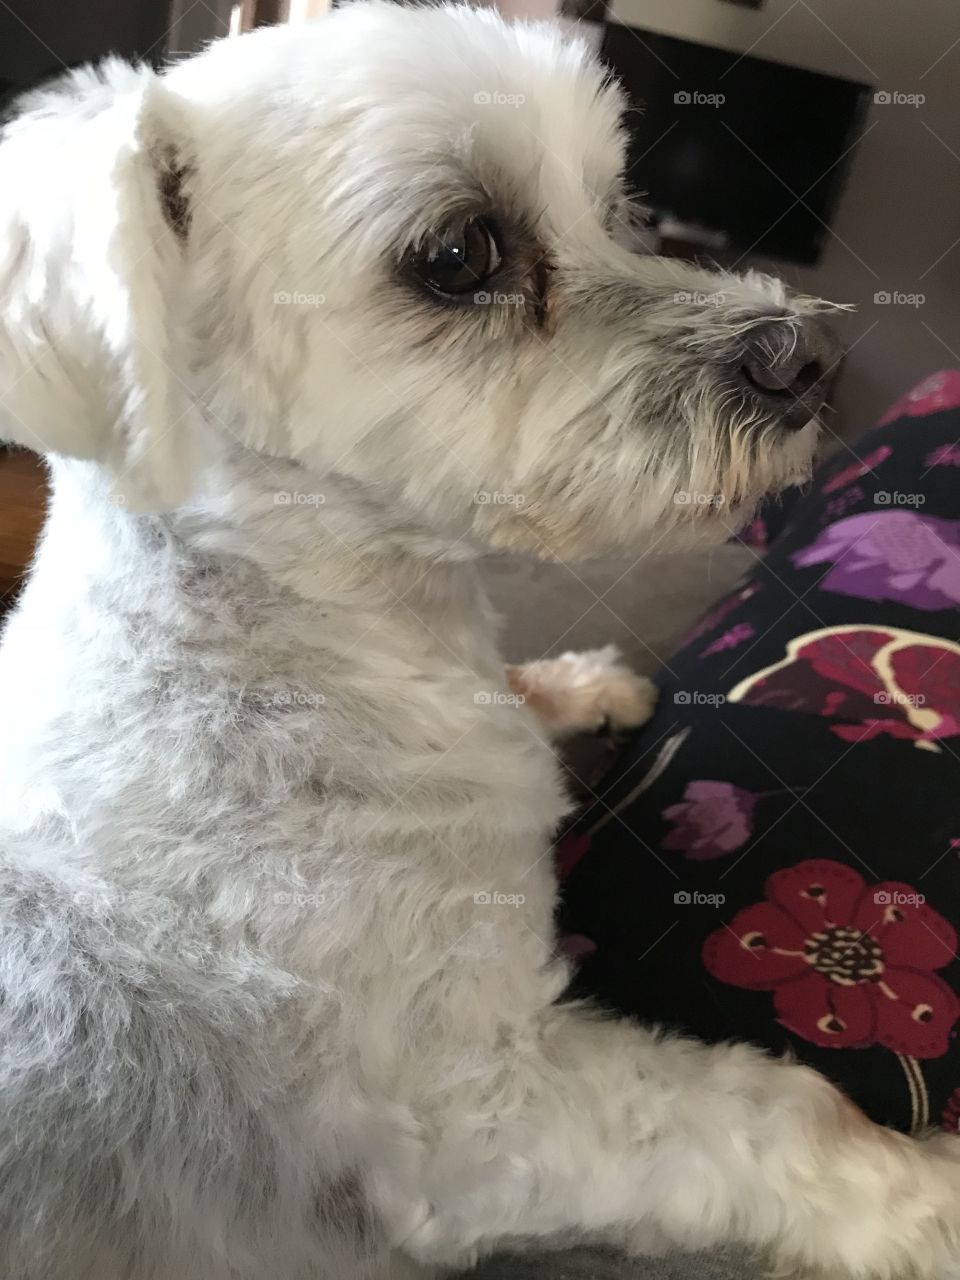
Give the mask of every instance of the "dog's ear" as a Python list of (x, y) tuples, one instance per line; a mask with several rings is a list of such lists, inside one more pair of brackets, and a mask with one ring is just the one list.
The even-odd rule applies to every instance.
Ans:
[(72, 73), (56, 88), (27, 96), (22, 111), (0, 136), (0, 436), (38, 450), (101, 461), (124, 500), (141, 509), (166, 509), (184, 498), (195, 470), (196, 436), (178, 348), (186, 345), (177, 316), (177, 297), (189, 234), (189, 147), (179, 105), (161, 78), (149, 70), (111, 61), (96, 69)]

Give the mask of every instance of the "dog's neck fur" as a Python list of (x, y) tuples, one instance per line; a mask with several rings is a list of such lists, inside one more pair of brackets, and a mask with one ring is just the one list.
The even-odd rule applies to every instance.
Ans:
[[(412, 523), (400, 528), (348, 483), (329, 478), (315, 506), (296, 497), (309, 489), (299, 468), (237, 452), (216, 464), (231, 474), (211, 476), (193, 506), (166, 517), (137, 516), (116, 503), (103, 474), (92, 463), (54, 462), (52, 505), (35, 567), (0, 651), (0, 705), (8, 728), (0, 766), (0, 824), (21, 825), (58, 814), (74, 828), (99, 805), (103, 822), (127, 791), (166, 785), (161, 762), (186, 748), (197, 753), (197, 785), (252, 787), (281, 799), (287, 781), (327, 768), (341, 713), (355, 736), (394, 714), (416, 725), (413, 737), (454, 743), (478, 690), (502, 689), (505, 678), (495, 644), (495, 623), (467, 548), (444, 543)], [(38, 647), (45, 657), (42, 687), (25, 689), (17, 672), (36, 667)]]
[[(202, 606), (217, 601), (221, 625), (243, 627), (247, 651), (268, 663), (272, 657), (286, 666), (292, 650), (308, 663), (314, 650), (328, 651), (325, 622), (333, 609), (344, 621), (376, 608), (384, 612), (384, 628), (416, 637), (420, 646), (406, 655), (414, 662), (438, 657), (479, 674), (489, 659), (495, 624), (474, 569), (479, 549), (460, 540), (438, 536), (414, 520), (400, 520), (388, 507), (343, 477), (309, 478), (299, 466), (239, 449), (221, 458), (201, 480), (192, 504), (166, 517), (141, 516), (126, 510), (96, 466), (71, 462), (55, 462), (48, 522), (24, 605), (41, 593), (50, 603), (51, 593), (95, 609), (109, 598), (118, 614), (163, 615), (167, 627), (196, 642), (210, 622)], [(313, 623), (317, 631), (294, 632)]]
[(332, 605), (352, 613), (373, 607), (388, 612), (402, 628), (417, 635), (429, 654), (435, 649), (457, 665), (481, 666), (488, 659), (494, 624), (473, 567), (483, 549), (462, 535), (438, 533), (403, 508), (395, 494), (382, 497), (342, 475), (313, 476), (299, 465), (242, 449), (225, 450), (202, 480), (196, 503), (164, 522), (172, 537), (192, 555), (211, 555), (222, 567), (235, 562), (259, 567), (272, 593), (297, 600), (308, 614), (313, 606), (323, 617)]

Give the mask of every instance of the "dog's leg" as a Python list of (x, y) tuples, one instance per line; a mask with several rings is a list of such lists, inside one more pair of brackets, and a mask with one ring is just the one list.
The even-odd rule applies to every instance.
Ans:
[(772, 1250), (777, 1270), (900, 1280), (907, 1275), (941, 1276), (956, 1252), (960, 1213), (960, 1140), (943, 1134), (921, 1142), (873, 1125), (819, 1074), (741, 1045), (710, 1046), (659, 1036), (627, 1023), (599, 1021), (573, 1006), (547, 1010), (538, 1033), (505, 1049), (497, 1073), (448, 1097), (425, 1127), (437, 1136), (424, 1169), (418, 1224), (403, 1245), (415, 1257), (460, 1264), (502, 1243), (573, 1232), (640, 1251), (669, 1244), (695, 1250), (729, 1240)]
[(621, 661), (616, 645), (608, 645), (601, 649), (566, 653), (557, 658), (506, 667), (511, 691), (523, 698), (553, 737), (562, 738), (577, 732), (593, 732), (605, 726), (615, 731), (641, 726), (653, 715), (657, 693), (652, 681), (635, 673)]

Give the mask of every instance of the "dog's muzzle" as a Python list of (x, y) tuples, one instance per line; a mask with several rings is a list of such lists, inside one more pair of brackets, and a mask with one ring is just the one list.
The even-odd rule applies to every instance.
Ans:
[(799, 430), (818, 414), (824, 404), (842, 352), (839, 340), (820, 316), (810, 316), (798, 321), (765, 321), (744, 335), (740, 375), (766, 410), (788, 430)]

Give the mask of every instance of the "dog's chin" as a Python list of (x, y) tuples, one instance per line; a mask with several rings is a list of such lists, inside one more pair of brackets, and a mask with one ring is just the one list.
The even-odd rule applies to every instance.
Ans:
[(575, 562), (613, 556), (634, 555), (656, 548), (658, 554), (717, 546), (736, 537), (754, 519), (765, 498), (809, 479), (809, 468), (785, 479), (783, 484), (760, 487), (748, 497), (740, 492), (728, 500), (722, 492), (693, 496), (692, 490), (678, 493), (675, 500), (661, 506), (656, 520), (638, 513), (613, 523), (607, 514), (602, 520), (589, 510), (578, 517), (567, 508), (563, 510), (537, 505), (523, 511), (499, 512), (476, 533), (490, 551), (519, 553), (547, 562)]
[(537, 486), (526, 484), (522, 502), (484, 504), (475, 509), (471, 533), (494, 552), (518, 552), (547, 561), (574, 561), (642, 552), (655, 545), (660, 552), (715, 545), (734, 537), (753, 519), (764, 500), (810, 480), (817, 453), (819, 422), (814, 418), (800, 428), (788, 429), (772, 417), (759, 425), (754, 418), (747, 432), (731, 427), (713, 449), (704, 449), (694, 462), (665, 456), (660, 469), (644, 466), (631, 483), (628, 466), (612, 466), (606, 480), (597, 470), (584, 474), (554, 472)]
[(660, 547), (668, 551), (715, 545), (734, 537), (752, 521), (765, 501), (811, 481), (819, 450), (820, 422), (812, 417), (801, 429), (785, 430), (779, 421), (772, 419), (749, 449), (731, 448), (716, 471), (689, 475), (673, 496), (673, 510), (664, 513), (653, 533)]
[(822, 445), (822, 423), (819, 417), (811, 416), (801, 428), (785, 428), (779, 420), (772, 419), (770, 425), (759, 439), (751, 477), (761, 499), (777, 494), (788, 488), (805, 484), (811, 479)]

